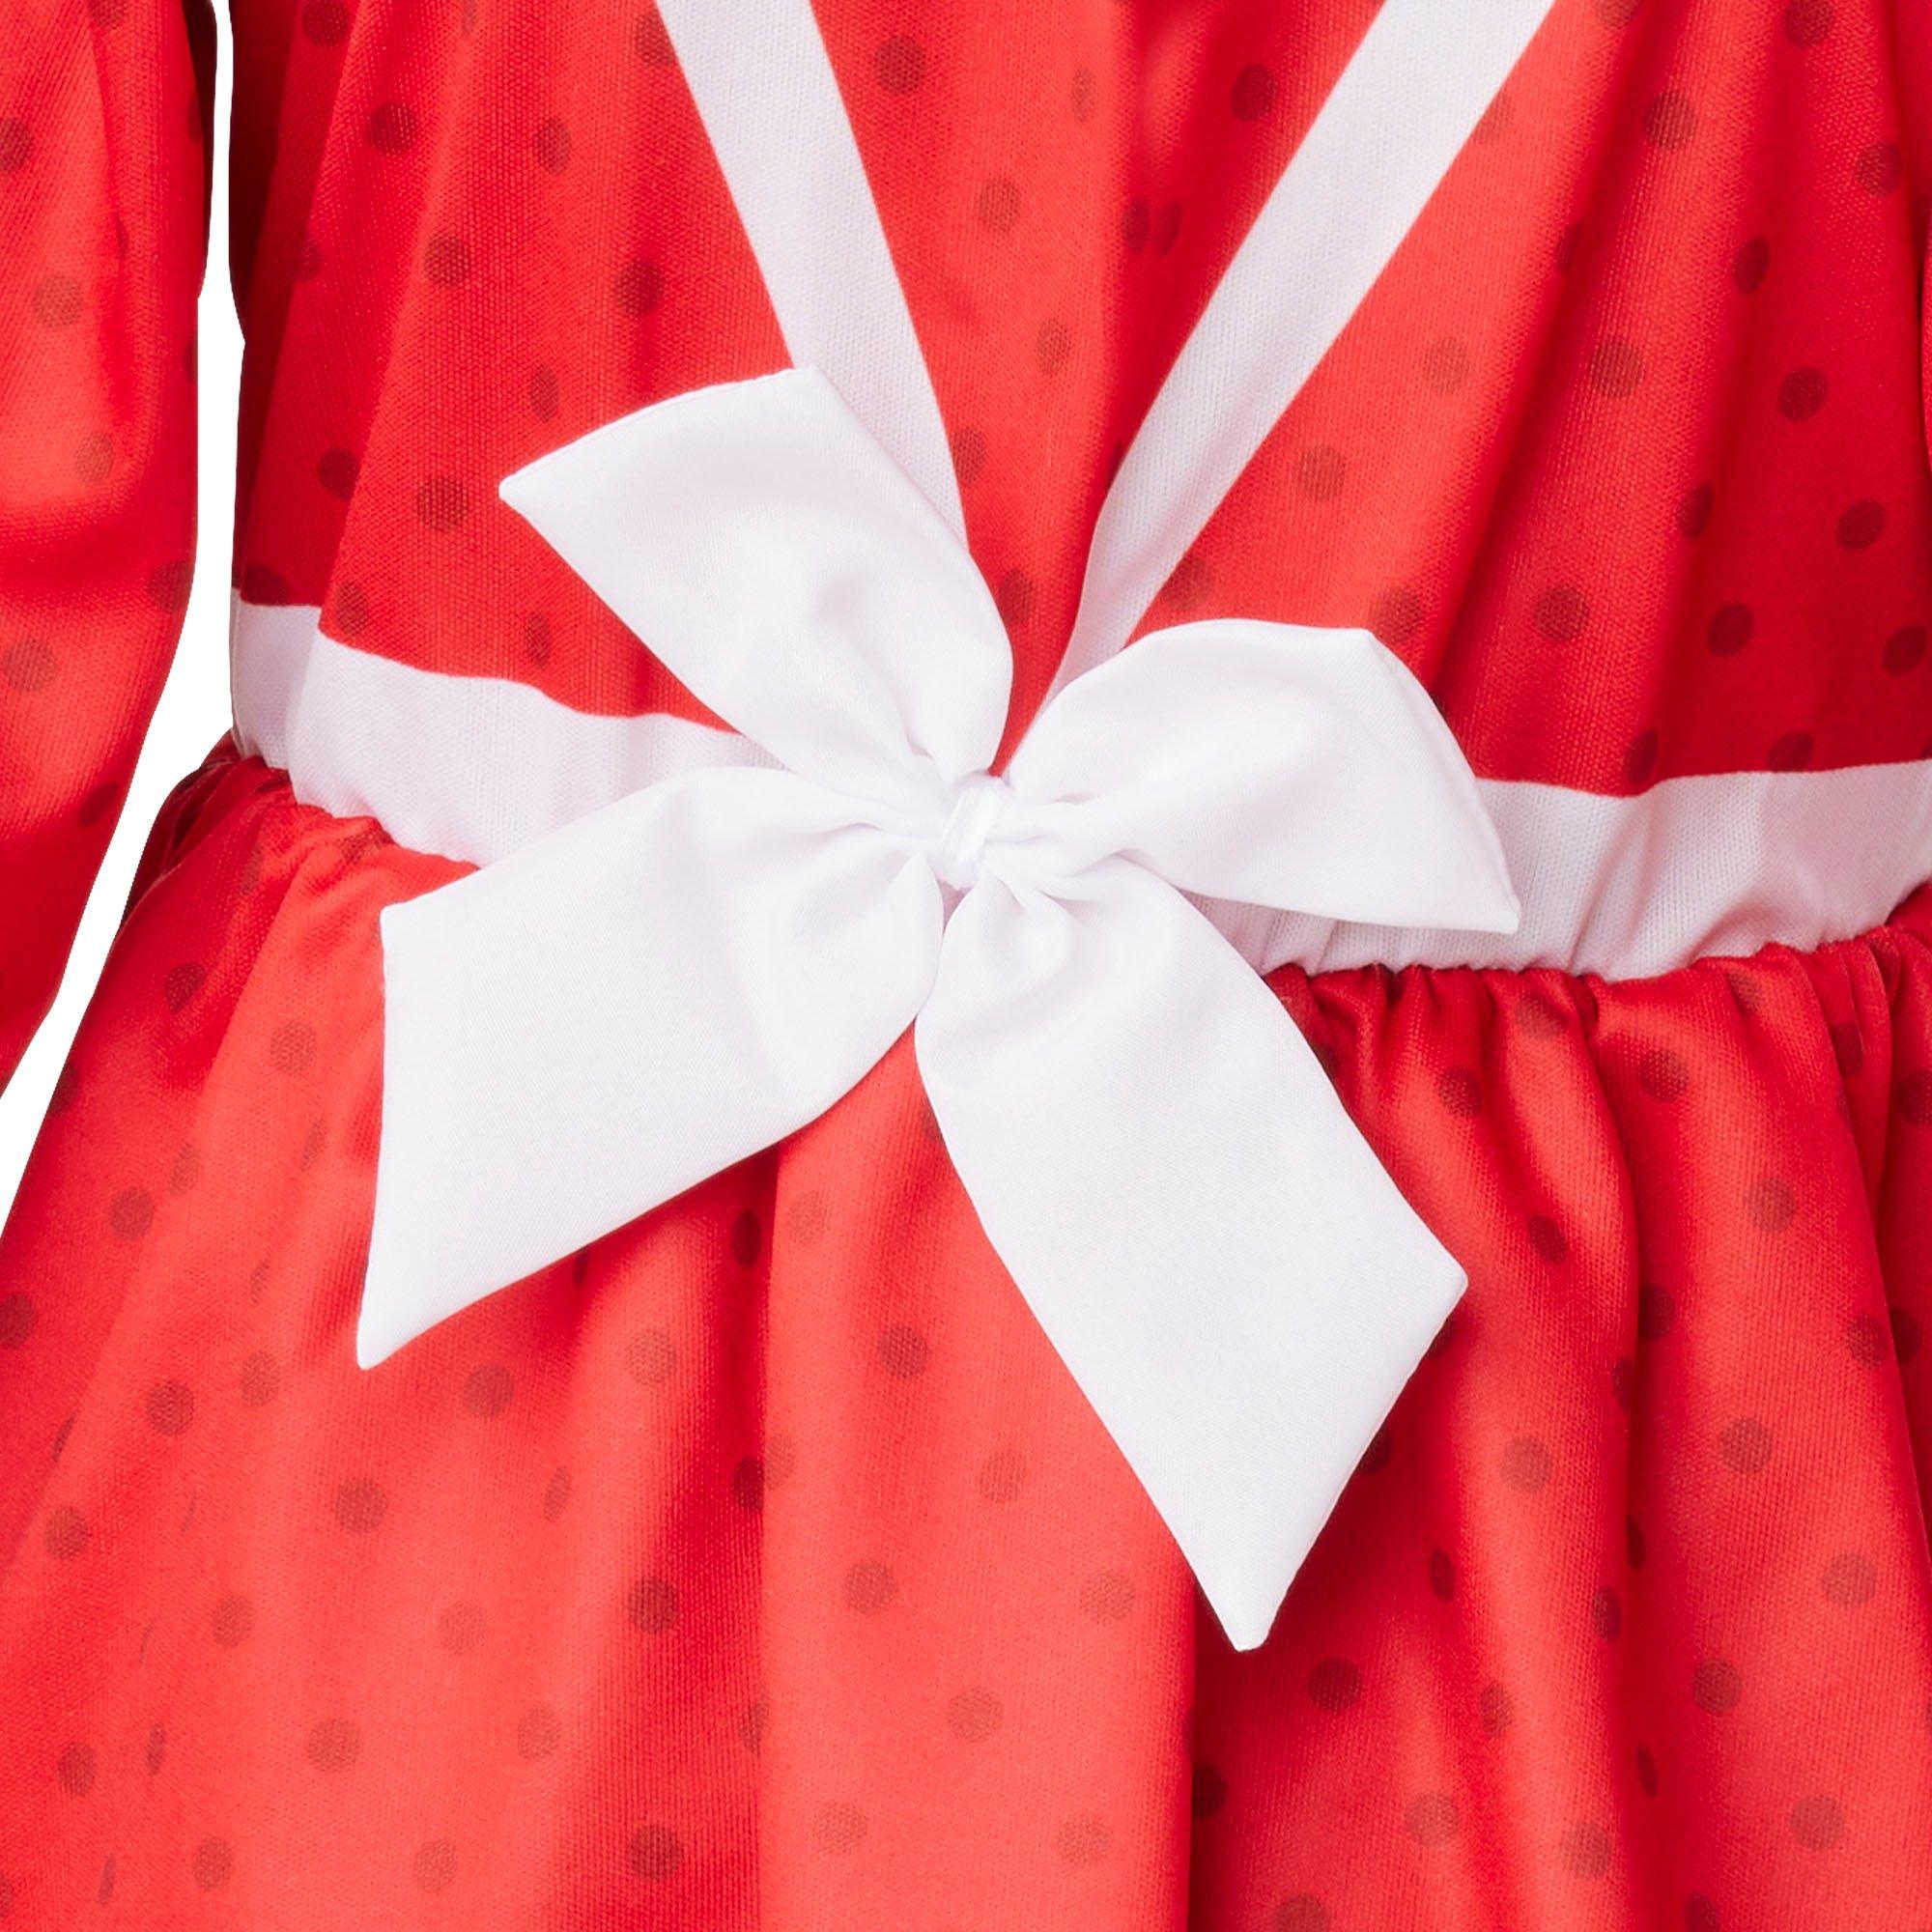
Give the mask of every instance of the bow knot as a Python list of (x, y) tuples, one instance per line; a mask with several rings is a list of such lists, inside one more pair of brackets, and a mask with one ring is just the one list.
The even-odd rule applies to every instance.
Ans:
[(861, 1080), (909, 1026), (936, 1122), (987, 1237), (1162, 1515), (1234, 1641), (1257, 1644), (1342, 1485), (1463, 1286), (1463, 1276), (1375, 1159), (1282, 1007), (1216, 928), (1235, 903), (1378, 923), (1511, 930), (1518, 916), (1496, 839), (1456, 742), (1407, 670), (1368, 634), (1224, 619), (1154, 633), (1061, 688), (995, 778), (1012, 666), (996, 605), (966, 549), (821, 377), (803, 370), (689, 394), (612, 423), (509, 477), (502, 492), (678, 677), (766, 760), (654, 783), (451, 885), (385, 911), (384, 1129), (357, 1352), (367, 1364), (475, 1299), (558, 1259), (811, 1121)]
[(962, 894), (977, 885), (985, 849), (1009, 815), (1016, 795), (1009, 784), (990, 773), (981, 772), (969, 775), (953, 787), (952, 812), (929, 856), (933, 871), (943, 884)]

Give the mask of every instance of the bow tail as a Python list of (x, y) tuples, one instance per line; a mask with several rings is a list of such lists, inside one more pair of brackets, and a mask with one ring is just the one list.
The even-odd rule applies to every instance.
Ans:
[(1257, 1646), (1361, 1454), (1464, 1286), (1463, 1273), (1404, 1200), (1346, 1114), (1303, 1037), (1267, 988), (1180, 895), (1137, 866), (1118, 860), (1094, 870), (1091, 896), (1068, 900), (984, 879), (955, 912), (932, 997), (916, 1025), (918, 1059), (942, 1133), (993, 1246), (1172, 1532), (1232, 1642)]
[(383, 1122), (371, 1246), (357, 1336), (357, 1359), (367, 1368), (447, 1316), (559, 1259), (811, 1121), (860, 1079), (904, 1031), (932, 984), (944, 913), (930, 871), (898, 841), (851, 818), (851, 808), (785, 772), (732, 770), (696, 773), (634, 795), (424, 896), (388, 907), (382, 918), (385, 1004)]

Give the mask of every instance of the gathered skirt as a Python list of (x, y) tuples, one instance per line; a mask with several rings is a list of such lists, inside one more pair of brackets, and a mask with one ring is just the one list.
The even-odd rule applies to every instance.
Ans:
[(1549, 972), (1373, 969), (1272, 980), (1394, 1179), (1469, 1271), (1470, 1289), (1369, 1451), (1260, 1651), (1231, 1651), (1152, 1510), (992, 1255), (932, 1127), (907, 1043), (793, 1139), (441, 1326), (369, 1374), (352, 1355), (382, 1104), (380, 910), (462, 869), (296, 803), (280, 776), (224, 751), (170, 803), (0, 1247), (0, 1919), (41, 1926), (764, 1932), (1551, 1932), (1913, 1927), (1932, 1921), (1932, 1572), (1922, 1481), (1932, 1444), (1932, 892), (1864, 937), (1611, 984)]

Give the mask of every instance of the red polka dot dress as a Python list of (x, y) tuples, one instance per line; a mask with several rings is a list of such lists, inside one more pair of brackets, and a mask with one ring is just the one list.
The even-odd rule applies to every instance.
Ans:
[[(182, 623), (198, 408), (193, 328), (211, 141), (233, 141), (229, 261), (245, 336), (235, 567), (236, 732), (171, 797), (0, 1243), (0, 1922), (26, 1927), (991, 1932), (1711, 1932), (1932, 1926), (1932, 574), (1924, 271), (1932, 172), (1932, 16), (1921, 0), (236, 0), (233, 129), (212, 128), (211, 20), (198, 0), (21, 0), (0, 87), (0, 1072), (44, 1012)], [(1300, 1537), (1237, 1457), (1186, 1489), (1226, 1551), (1293, 1546), (1258, 1629), (1243, 1633), (1167, 1486), (1169, 1440), (1236, 1406), (1315, 1464), (1331, 1378), (1303, 1376), (1291, 1268), (1281, 1365), (1250, 1377), (1240, 1204), (1207, 1213), (1221, 1145), (1149, 1171), (1121, 1214), (994, 1192), (968, 1055), (942, 1080), (936, 1016), (975, 933), (989, 836), (955, 812), (926, 857), (948, 898), (937, 991), (791, 1121), (582, 1226), (563, 1211), (593, 1161), (550, 1123), (622, 1104), (639, 1149), (696, 1137), (691, 1083), (618, 1081), (629, 1023), (582, 1020), (591, 927), (510, 915), (431, 970), (403, 944), (647, 807), (657, 785), (791, 784), (789, 629), (721, 700), (725, 618), (827, 499), (747, 518), (742, 575), (696, 559), (782, 466), (710, 458), (740, 409), (749, 449), (806, 423), (952, 572), (874, 668), (915, 710), (966, 610), (986, 735), (958, 799), (1005, 812), (1053, 718), (1169, 675), (1173, 700), (1134, 712), (1155, 761), (1210, 700), (1215, 650), (1334, 637), (1415, 705), (1216, 854), (1232, 879), (1263, 849), (1317, 864), (1326, 799), (1386, 756), (1484, 828), (1520, 923), (1179, 884), (1249, 1037), (1306, 1057), (1311, 1159), (1358, 1146), (1393, 1208), (1348, 1224), (1363, 1242), (1410, 1223), (1463, 1276), (1380, 1393)], [(384, 1243), (435, 1205), (399, 1179), (431, 1035), (430, 1139), (496, 1107), (509, 1157), (420, 1252), (476, 1246), (496, 1272), (370, 1349)], [(1077, 1269), (1197, 1228), (1171, 1328), (1129, 1335), (1168, 1432), (1151, 1438), (1045, 1306), (1015, 1215)], [(1213, 1003), (1177, 1001), (1160, 1043), (1176, 1078), (1067, 1117), (1094, 1134), (1259, 1090)], [(619, 988), (645, 1032), (678, 987), (746, 980), (809, 1029), (872, 970), (810, 977), (769, 924), (743, 965)], [(585, 902), (664, 930), (723, 870), (598, 872)], [(652, 497), (550, 483), (614, 465), (612, 435), (660, 479)], [(1029, 1103), (1011, 1130), (1045, 1189), (1069, 1135)], [(639, 598), (684, 572), (694, 643)], [(1168, 819), (1103, 862), (1144, 882)], [(590, 562), (576, 523), (609, 506), (623, 540)], [(554, 1080), (500, 1078), (557, 1043)]]

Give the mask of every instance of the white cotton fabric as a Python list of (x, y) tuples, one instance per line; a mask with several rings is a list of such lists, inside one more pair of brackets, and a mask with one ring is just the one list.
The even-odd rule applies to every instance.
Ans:
[(783, 767), (688, 773), (618, 801), (460, 881), (384, 912), (384, 1104), (375, 1222), (357, 1344), (367, 1365), (450, 1314), (808, 1123), (869, 1069), (909, 1025), (936, 1121), (989, 1238), (1172, 1529), (1234, 1641), (1258, 1644), (1333, 1499), (1464, 1280), (1367, 1149), (1284, 1009), (1187, 895), (1353, 916), (1509, 927), (1519, 916), (1498, 844), (1454, 740), (1406, 669), (1367, 633), (1226, 621), (1160, 633), (1066, 688), (994, 779), (1011, 667), (995, 607), (958, 538), (816, 372), (792, 372), (693, 393), (612, 423), (509, 478), (502, 493), (709, 706)]

